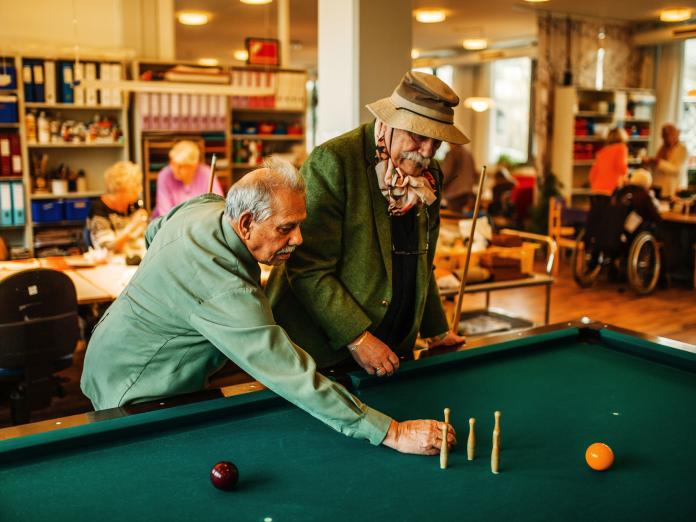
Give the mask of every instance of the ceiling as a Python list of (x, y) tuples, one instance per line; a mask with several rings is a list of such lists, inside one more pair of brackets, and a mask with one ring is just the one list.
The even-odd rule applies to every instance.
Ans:
[[(517, 0), (413, 0), (413, 7), (437, 6), (449, 10), (446, 22), (435, 24), (421, 24), (413, 20), (413, 48), (426, 55), (445, 50), (460, 52), (462, 40), (466, 37), (486, 37), (492, 47), (528, 43), (536, 38), (536, 11), (585, 16), (642, 24), (656, 23), (661, 8), (679, 6), (696, 8), (696, 0), (552, 0), (536, 5)], [(176, 38), (177, 58), (183, 60), (196, 60), (203, 57), (217, 58), (223, 63), (236, 63), (232, 57), (234, 49), (244, 49), (244, 38), (248, 36), (275, 38), (277, 33), (276, 2), (263, 6), (246, 5), (237, 0), (175, 0), (175, 10), (191, 9), (207, 11), (213, 14), (211, 22), (205, 26), (189, 27), (176, 23)], [(290, 0), (291, 67), (316, 69), (318, 0)]]

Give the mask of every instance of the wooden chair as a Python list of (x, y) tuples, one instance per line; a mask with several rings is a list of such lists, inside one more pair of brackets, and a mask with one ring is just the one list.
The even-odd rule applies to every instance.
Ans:
[(549, 202), (548, 234), (556, 243), (558, 251), (557, 261), (553, 264), (553, 275), (558, 275), (560, 268), (560, 263), (563, 258), (563, 254), (564, 250), (574, 250), (576, 246), (575, 233), (574, 227), (568, 226), (564, 226), (562, 220), (562, 213), (564, 206), (563, 199), (552, 197)]

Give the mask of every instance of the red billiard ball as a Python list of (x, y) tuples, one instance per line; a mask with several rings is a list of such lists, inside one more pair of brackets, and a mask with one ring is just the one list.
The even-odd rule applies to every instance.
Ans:
[(226, 461), (222, 461), (215, 464), (210, 473), (210, 478), (212, 483), (216, 488), (227, 491), (232, 490), (237, 483), (239, 478), (239, 472), (237, 467), (232, 462)]
[(585, 457), (588, 465), (593, 469), (599, 471), (604, 471), (612, 466), (614, 459), (614, 453), (608, 445), (601, 443), (593, 443), (586, 449)]

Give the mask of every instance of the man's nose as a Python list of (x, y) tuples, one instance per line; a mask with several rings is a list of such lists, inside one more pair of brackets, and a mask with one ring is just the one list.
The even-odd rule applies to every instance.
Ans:
[(427, 158), (432, 158), (434, 155), (437, 147), (434, 139), (428, 138), (422, 142), (419, 151), (421, 155)]
[(295, 229), (291, 235), (291, 238), (288, 244), (294, 246), (298, 246), (302, 244), (303, 240), (300, 227), (299, 226), (295, 228)]

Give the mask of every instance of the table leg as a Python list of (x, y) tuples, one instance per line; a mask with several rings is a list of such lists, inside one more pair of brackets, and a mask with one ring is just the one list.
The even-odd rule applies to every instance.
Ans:
[(551, 288), (551, 284), (546, 284), (545, 286), (546, 290), (545, 313), (545, 325), (549, 325), (550, 315), (550, 308)]
[(490, 305), (490, 291), (486, 291), (485, 293), (486, 295), (485, 304), (485, 308), (486, 312), (488, 312)]

